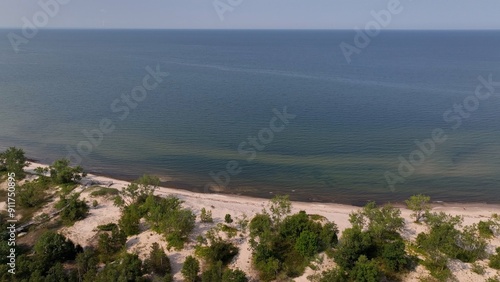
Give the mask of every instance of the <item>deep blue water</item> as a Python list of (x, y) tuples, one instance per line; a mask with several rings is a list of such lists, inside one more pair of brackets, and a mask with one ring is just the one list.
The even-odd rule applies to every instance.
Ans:
[[(451, 129), (456, 122), (444, 122), (443, 114), (475, 93), (479, 75), (500, 82), (500, 31), (384, 31), (347, 63), (339, 47), (340, 42), (353, 43), (354, 31), (124, 31), (43, 30), (15, 53), (6, 37), (10, 30), (1, 30), (0, 39), (0, 150), (12, 145), (24, 148), (30, 158), (49, 163), (68, 154), (67, 145), (76, 150), (78, 143), (88, 140), (81, 131), (97, 129), (102, 118), (110, 119), (115, 127), (88, 156), (83, 157), (81, 165), (89, 171), (129, 179), (148, 173), (160, 176), (165, 185), (199, 191), (212, 181), (209, 173), (223, 171), (231, 160), (237, 161), (242, 172), (232, 177), (224, 192), (266, 197), (278, 193), (290, 194), (293, 199), (361, 204), (368, 200), (399, 201), (412, 194), (427, 193), (435, 200), (500, 203), (500, 85), (491, 97), (481, 101), (456, 130)], [(406, 158), (417, 148), (415, 141), (430, 138), (435, 128), (442, 128), (449, 139), (436, 147), (405, 181), (389, 189), (384, 175), (388, 170), (397, 173), (400, 155)], [(157, 67), (170, 74), (136, 106), (123, 121), (111, 108), (112, 102), (142, 83), (146, 66)], [(296, 117), (248, 162), (249, 154), (239, 154), (238, 145), (268, 127), (276, 109), (282, 111), (284, 107)]]

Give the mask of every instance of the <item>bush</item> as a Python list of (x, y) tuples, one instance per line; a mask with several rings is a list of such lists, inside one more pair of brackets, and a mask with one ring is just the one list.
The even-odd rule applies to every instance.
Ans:
[(114, 223), (107, 223), (109, 224), (101, 225), (97, 226), (97, 229), (101, 231), (111, 231), (115, 228), (117, 228), (117, 225)]
[(492, 268), (496, 269), (500, 269), (500, 247), (498, 248), (496, 248), (496, 253), (495, 255), (491, 255), (489, 259), (490, 260), (489, 265)]
[(44, 266), (43, 268), (47, 269), (51, 266), (56, 262), (62, 262), (75, 259), (78, 250), (75, 246), (73, 242), (62, 235), (51, 231), (48, 231), (42, 234), (34, 246), (34, 249), (36, 257)]
[(90, 196), (94, 197), (110, 195), (118, 195), (119, 193), (120, 192), (116, 189), (112, 188), (101, 187), (99, 190), (93, 191), (90, 194)]
[(196, 250), (196, 254), (204, 259), (207, 265), (212, 266), (220, 262), (225, 265), (231, 261), (234, 256), (238, 254), (239, 249), (229, 242), (225, 241), (218, 237), (219, 238), (214, 238), (210, 241), (210, 245), (206, 246), (198, 246)]
[(228, 225), (229, 224), (233, 222), (233, 219), (232, 219), (230, 214), (226, 214), (225, 217), (225, 221)]
[(107, 233), (102, 233), (99, 235), (98, 244), (97, 251), (98, 249), (99, 257), (101, 262), (106, 262), (110, 261), (114, 259), (116, 254), (124, 248), (127, 238), (124, 232), (117, 227), (112, 229), (111, 234)]
[(440, 281), (446, 281), (453, 275), (447, 265), (448, 261), (448, 259), (444, 256), (436, 252), (432, 252), (428, 257), (422, 264), (430, 271), (431, 275)]
[(349, 281), (348, 278), (347, 274), (341, 269), (337, 267), (323, 272), (319, 280), (319, 282), (344, 282)]
[(19, 206), (29, 208), (32, 207), (39, 207), (44, 203), (45, 199), (45, 192), (48, 188), (48, 185), (42, 181), (37, 181), (32, 182), (28, 181), (21, 186), (17, 188), (17, 196), (19, 200)]
[(128, 236), (139, 234), (140, 230), (139, 225), (141, 217), (140, 213), (139, 208), (136, 204), (131, 204), (123, 209), (121, 217), (119, 221), (119, 225), (120, 227), (125, 233)]
[(171, 268), (170, 261), (168, 257), (158, 243), (152, 243), (151, 251), (148, 258), (145, 261), (145, 268), (149, 271), (161, 276), (164, 276), (171, 273)]
[(477, 263), (473, 263), (471, 267), (472, 272), (476, 273), (480, 275), (483, 275), (485, 272), (485, 268)]
[(414, 212), (411, 216), (415, 218), (415, 222), (420, 222), (424, 215), (429, 211), (431, 207), (429, 203), (430, 202), (430, 198), (431, 197), (420, 194), (418, 195), (411, 196), (408, 200), (404, 200), (408, 208)]
[(479, 222), (477, 228), (478, 226), (479, 235), (484, 238), (488, 239), (494, 236), (494, 234), (491, 227), (492, 227), (492, 222), (491, 220), (489, 221), (481, 221)]
[(212, 212), (213, 211), (209, 210), (208, 211), (204, 208), (202, 208), (201, 211), (200, 218), (201, 222), (206, 223), (213, 223)]
[(153, 195), (149, 195), (141, 208), (142, 212), (153, 230), (161, 234), (164, 234), (168, 244), (168, 248), (182, 249), (183, 245), (187, 241), (188, 236), (195, 226), (195, 221), (196, 217), (191, 210), (182, 208), (182, 201), (174, 197), (161, 198)]
[(230, 269), (226, 269), (223, 273), (222, 278), (222, 282), (248, 282), (248, 278), (247, 278), (245, 273), (242, 271), (238, 269), (234, 270)]
[(292, 277), (296, 277), (301, 275), (315, 254), (326, 249), (336, 243), (336, 238), (337, 228), (335, 224), (326, 222), (324, 225), (311, 219), (304, 211), (284, 217), (290, 207), (286, 203), (274, 202), (275, 215), (270, 215), (266, 212), (256, 215), (250, 222), (250, 228), (251, 244), (254, 249), (253, 256), (253, 262), (255, 267), (259, 272), (261, 280), (267, 281), (276, 279), (277, 275)]
[(9, 173), (14, 173), (17, 180), (24, 179), (25, 175), (24, 169), (28, 164), (24, 151), (15, 147), (10, 147), (5, 151), (0, 153), (0, 172), (5, 171)]
[(406, 267), (409, 262), (405, 250), (405, 245), (403, 239), (398, 239), (393, 242), (389, 242), (383, 246), (383, 249), (381, 257), (385, 267), (392, 272), (396, 272), (401, 271)]
[(486, 242), (477, 235), (475, 226), (465, 226), (462, 232), (455, 227), (460, 224), (462, 220), (460, 217), (454, 217), (441, 213), (439, 214), (429, 214), (427, 221), (430, 227), (430, 231), (428, 234), (420, 233), (417, 237), (416, 243), (419, 245), (421, 250), (425, 252), (431, 252), (438, 250), (452, 258), (460, 260), (464, 262), (473, 262), (485, 255)]
[(233, 227), (224, 224), (220, 224), (220, 230), (226, 233), (229, 238), (231, 238), (235, 237), (237, 233), (237, 229)]
[(373, 261), (368, 260), (366, 256), (361, 255), (349, 275), (354, 281), (359, 282), (378, 282), (380, 275), (378, 269), (376, 265)]
[(66, 199), (63, 196), (56, 206), (57, 208), (61, 208), (62, 210), (60, 214), (62, 220), (65, 225), (71, 225), (75, 222), (79, 220), (83, 219), (88, 215), (89, 208), (85, 202), (78, 199), (79, 194), (75, 194)]
[(299, 254), (305, 257), (311, 257), (315, 255), (313, 254), (316, 254), (318, 250), (319, 242), (317, 234), (314, 233), (307, 230), (306, 230), (300, 233), (300, 235), (296, 241), (295, 246), (295, 248)]
[(181, 270), (181, 272), (186, 281), (191, 282), (192, 282), (196, 281), (200, 268), (199, 261), (193, 257), (192, 256), (188, 256), (185, 261)]
[(143, 274), (142, 269), (142, 262), (137, 255), (133, 254), (125, 253), (118, 263), (111, 263), (106, 265), (103, 270), (98, 273), (95, 280), (97, 282), (122, 281), (144, 281), (142, 278)]
[(335, 250), (334, 257), (335, 261), (340, 267), (348, 270), (353, 268), (355, 264), (358, 260), (361, 255), (370, 255), (370, 258), (374, 256), (375, 247), (371, 237), (367, 232), (363, 232), (360, 228), (349, 228), (344, 230), (342, 234), (341, 240), (336, 251)]
[(86, 174), (80, 166), (75, 167), (71, 167), (69, 159), (61, 159), (55, 161), (49, 168), (50, 173), (50, 177), (55, 184), (70, 184), (75, 183), (81, 180)]

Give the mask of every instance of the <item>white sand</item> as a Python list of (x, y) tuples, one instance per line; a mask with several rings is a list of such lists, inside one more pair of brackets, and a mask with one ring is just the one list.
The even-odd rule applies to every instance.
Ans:
[[(257, 213), (267, 206), (268, 200), (241, 196), (213, 194), (203, 194), (162, 187), (155, 192), (159, 195), (173, 195), (185, 201), (184, 206), (190, 208), (199, 216), (201, 208), (205, 208), (212, 211), (214, 224), (201, 224), (197, 217), (197, 225), (190, 238), (191, 242), (181, 252), (172, 250), (168, 252), (173, 268), (176, 280), (181, 281), (180, 269), (186, 256), (194, 254), (195, 238), (220, 222), (224, 222), (224, 216), (230, 213), (235, 222), (245, 214), (250, 219)], [(99, 207), (91, 209), (88, 217), (68, 228), (63, 228), (61, 232), (77, 243), (83, 246), (89, 245), (95, 239), (97, 225), (118, 221), (120, 214), (120, 210), (113, 206), (112, 200), (98, 196)], [(337, 204), (293, 202), (293, 212), (304, 210), (310, 214), (319, 214), (334, 222), (338, 225), (340, 233), (351, 225), (348, 220), (350, 213), (360, 208), (352, 206)], [(434, 204), (433, 211), (442, 211), (454, 215), (460, 215), (464, 217), (464, 225), (469, 225), (487, 219), (494, 213), (500, 214), (500, 206), (496, 205), (474, 204), (442, 204)], [(127, 246), (130, 252), (137, 253), (143, 258), (149, 253), (151, 244), (157, 242), (166, 249), (166, 244), (160, 235), (147, 230), (138, 235), (128, 238)], [(240, 238), (239, 234), (233, 239), (240, 249), (240, 253), (230, 265), (234, 268), (238, 268), (256, 278), (255, 273), (251, 268), (251, 253), (247, 236)], [(470, 271), (470, 265), (453, 261), (450, 265), (455, 274), (458, 281), (484, 281), (485, 279)], [(402, 236), (408, 239), (414, 239), (418, 233), (425, 231), (425, 226), (413, 223), (410, 216), (411, 211), (401, 207), (402, 214), (407, 224)], [(88, 175), (85, 179), (107, 183), (112, 182), (111, 188), (121, 189), (130, 183), (128, 182), (95, 175)], [(412, 272), (404, 281), (419, 281), (418, 277), (425, 277), (428, 273), (423, 267), (419, 267), (416, 272)], [(497, 238), (490, 240), (488, 250), (493, 253), (495, 247), (500, 246), (500, 240)], [(307, 281), (306, 277), (317, 272), (308, 268), (303, 276), (295, 279), (295, 281)], [(334, 263), (325, 257), (324, 264), (318, 271), (326, 270)], [(82, 191), (81, 198), (87, 199), (90, 204), (93, 200), (87, 191)], [(497, 275), (497, 271), (487, 268), (485, 277), (492, 277)], [(26, 170), (30, 171), (39, 166), (46, 166), (33, 162)]]

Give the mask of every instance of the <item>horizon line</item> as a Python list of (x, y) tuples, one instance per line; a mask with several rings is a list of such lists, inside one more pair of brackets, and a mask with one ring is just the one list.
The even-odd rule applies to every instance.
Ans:
[[(53, 27), (48, 28), (39, 28), (39, 30), (166, 30), (176, 30), (197, 31), (201, 30), (212, 31), (356, 31), (356, 29), (340, 28), (132, 28), (128, 27), (118, 28), (108, 28), (86, 27)], [(395, 28), (391, 29), (381, 29), (381, 31), (500, 31), (500, 28), (432, 28), (428, 29), (410, 28)], [(0, 27), (0, 30), (23, 30), (23, 27)]]

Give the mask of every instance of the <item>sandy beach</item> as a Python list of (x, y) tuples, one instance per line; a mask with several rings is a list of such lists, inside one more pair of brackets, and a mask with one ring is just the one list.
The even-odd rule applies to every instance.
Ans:
[[(172, 250), (168, 252), (172, 265), (175, 280), (182, 281), (180, 270), (186, 256), (194, 254), (195, 238), (217, 224), (224, 221), (224, 216), (229, 213), (236, 220), (245, 217), (249, 219), (266, 207), (268, 200), (241, 196), (197, 193), (163, 187), (159, 187), (155, 193), (161, 196), (172, 195), (184, 201), (184, 206), (191, 209), (199, 216), (201, 208), (205, 208), (212, 211), (214, 223), (197, 223), (195, 229), (191, 235), (189, 244), (181, 251)], [(91, 208), (88, 216), (83, 220), (76, 222), (73, 226), (61, 228), (61, 233), (82, 246), (88, 246), (95, 238), (97, 231), (96, 226), (118, 221), (120, 217), (120, 209), (114, 206), (111, 197), (92, 197), (88, 185), (82, 185), (77, 188), (81, 193), (80, 198), (85, 198), (89, 205), (94, 200), (98, 200), (98, 206)], [(340, 232), (351, 226), (348, 219), (350, 213), (359, 209), (359, 207), (339, 204), (319, 203), (293, 202), (292, 212), (303, 210), (310, 214), (318, 214), (337, 224)], [(463, 216), (463, 225), (470, 225), (489, 218), (495, 213), (500, 214), (500, 205), (474, 204), (433, 203), (432, 211), (442, 211), (450, 214)], [(166, 249), (166, 243), (161, 236), (149, 230), (143, 225), (143, 230), (139, 235), (129, 237), (127, 242), (128, 252), (137, 253), (142, 259), (149, 253), (151, 244), (156, 241)], [(257, 278), (251, 267), (251, 251), (248, 240), (248, 236), (242, 234), (232, 239), (240, 249), (240, 253), (229, 265), (234, 268), (238, 268), (249, 274), (253, 280)], [(486, 268), (486, 274), (482, 277), (472, 272), (470, 264), (463, 263), (459, 261), (451, 261), (451, 268), (459, 281), (484, 281), (484, 277), (493, 277), (498, 274), (495, 269)], [(400, 205), (401, 214), (407, 223), (402, 235), (407, 239), (412, 240), (416, 238), (417, 234), (426, 230), (424, 225), (415, 224), (410, 216), (412, 212)], [(117, 189), (127, 186), (129, 182), (102, 176), (88, 174), (81, 183), (91, 183)], [(327, 259), (325, 254), (325, 261), (315, 270), (308, 268), (303, 276), (295, 279), (295, 281), (308, 281), (306, 276), (331, 268), (334, 264), (331, 260)], [(410, 273), (403, 281), (418, 281), (419, 277), (425, 277), (427, 272), (423, 267), (419, 266), (416, 271)], [(488, 252), (493, 253), (496, 247), (500, 245), (500, 241), (497, 237), (488, 241)], [(37, 167), (43, 167), (47, 165), (32, 163), (25, 169), (30, 173)], [(50, 207), (46, 207), (43, 212), (47, 212)], [(487, 262), (481, 262), (487, 266)]]

